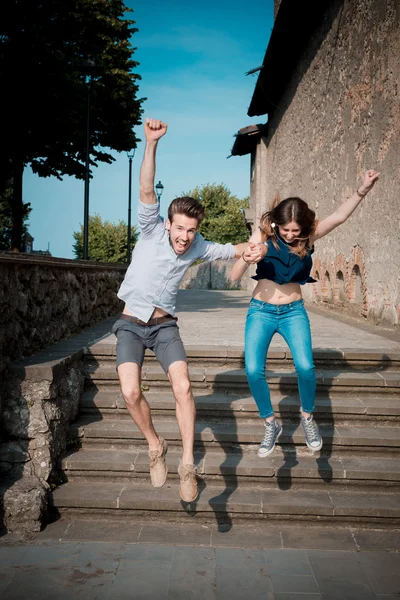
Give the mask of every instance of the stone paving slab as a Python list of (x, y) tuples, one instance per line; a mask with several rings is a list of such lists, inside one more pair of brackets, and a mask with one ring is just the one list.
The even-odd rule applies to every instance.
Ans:
[[(241, 600), (245, 598), (264, 598), (268, 600), (306, 599), (319, 598), (325, 599), (379, 600), (398, 597), (400, 590), (400, 555), (394, 552), (361, 550), (354, 546), (347, 549), (330, 550), (299, 548), (288, 548), (283, 545), (286, 533), (293, 531), (293, 527), (278, 529), (268, 522), (264, 532), (265, 546), (246, 547), (242, 544), (250, 537), (261, 543), (260, 532), (248, 525), (239, 526), (242, 545), (225, 546), (211, 543), (210, 527), (205, 528), (206, 537), (197, 529), (201, 543), (192, 543), (188, 538), (183, 544), (178, 542), (186, 532), (182, 529), (174, 536), (175, 525), (168, 526), (172, 537), (169, 543), (151, 542), (108, 542), (49, 540), (40, 539), (40, 533), (30, 542), (20, 541), (14, 546), (6, 545), (0, 548), (8, 557), (8, 564), (2, 563), (0, 569), (0, 588), (3, 600), (25, 600), (38, 598), (49, 600), (79, 597), (91, 600), (157, 599), (174, 600)], [(332, 530), (324, 528), (297, 528), (296, 533), (298, 538), (302, 536), (305, 543), (319, 538), (319, 542), (330, 537)], [(269, 528), (279, 534), (277, 541), (280, 547), (272, 548), (269, 543), (274, 534), (267, 533)], [(218, 535), (233, 539), (233, 532), (237, 527)], [(147, 526), (148, 536), (157, 539), (157, 531)], [(349, 544), (344, 528), (341, 532), (344, 545)], [(104, 524), (92, 521), (94, 531)], [(146, 525), (142, 525), (143, 535), (146, 531)]]

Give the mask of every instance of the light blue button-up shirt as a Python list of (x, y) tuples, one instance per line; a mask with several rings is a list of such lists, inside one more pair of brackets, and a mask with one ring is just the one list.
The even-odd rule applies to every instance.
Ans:
[(130, 312), (139, 319), (146, 322), (150, 319), (155, 308), (160, 308), (174, 316), (177, 293), (183, 276), (192, 263), (199, 259), (211, 261), (220, 259), (227, 260), (235, 257), (235, 250), (233, 244), (220, 244), (206, 241), (201, 234), (197, 233), (192, 243), (184, 254), (177, 255), (170, 244), (169, 235), (164, 222), (159, 213), (159, 204), (148, 204), (139, 202), (138, 221), (141, 232), (132, 254), (132, 260), (118, 292), (118, 297), (125, 302)]

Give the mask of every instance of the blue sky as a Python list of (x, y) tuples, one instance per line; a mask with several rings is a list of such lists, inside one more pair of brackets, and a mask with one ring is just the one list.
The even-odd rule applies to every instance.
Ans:
[[(238, 198), (249, 195), (249, 157), (232, 157), (227, 160), (234, 141), (233, 135), (242, 127), (265, 120), (261, 117), (249, 118), (247, 113), (257, 76), (245, 76), (246, 71), (261, 65), (273, 24), (273, 0), (254, 0), (250, 3), (237, 0), (194, 1), (180, 0), (127, 0), (126, 5), (134, 9), (133, 17), (139, 30), (132, 38), (132, 45), (137, 48), (133, 58), (140, 63), (136, 71), (142, 76), (138, 97), (146, 97), (143, 117), (160, 118), (169, 124), (168, 134), (159, 142), (156, 179), (165, 185), (160, 209), (164, 216), (172, 199), (200, 185), (208, 183), (224, 183)], [(66, 176), (61, 183), (55, 178), (39, 178), (27, 167), (24, 176), (24, 201), (32, 203), (29, 230), (34, 239), (34, 250), (47, 249), (49, 243), (52, 256), (72, 258), (73, 232), (78, 231), (83, 221), (84, 182)], [(90, 184), (90, 214), (97, 213), (110, 222), (127, 221), (128, 199), (128, 159), (125, 153), (113, 153), (116, 159), (111, 165), (99, 165)], [(136, 223), (135, 203), (138, 199), (138, 179), (144, 144), (139, 143), (133, 163), (132, 222)], [(141, 125), (137, 136), (143, 138)]]

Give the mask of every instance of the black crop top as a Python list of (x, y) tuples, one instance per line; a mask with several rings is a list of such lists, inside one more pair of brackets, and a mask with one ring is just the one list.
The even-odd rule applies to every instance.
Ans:
[(264, 259), (257, 264), (256, 275), (252, 277), (254, 280), (267, 279), (273, 281), (279, 285), (287, 283), (296, 283), (303, 284), (315, 282), (316, 280), (309, 276), (312, 268), (312, 255), (314, 248), (308, 249), (307, 254), (302, 258), (290, 251), (290, 245), (284, 242), (277, 232), (276, 239), (279, 249), (274, 246), (270, 237), (267, 242), (268, 250)]

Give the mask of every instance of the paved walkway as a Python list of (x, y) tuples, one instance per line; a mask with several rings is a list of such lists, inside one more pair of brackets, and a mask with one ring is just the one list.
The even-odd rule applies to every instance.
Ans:
[[(260, 527), (251, 523), (235, 526), (226, 537), (210, 525), (191, 523), (186, 526), (169, 524), (162, 527), (121, 521), (110, 522), (82, 520), (78, 521), (59, 521), (29, 542), (20, 542), (13, 534), (0, 539), (0, 595), (3, 600), (65, 600), (80, 598), (87, 600), (243, 600), (248, 598), (256, 600), (394, 600), (400, 597), (400, 554), (381, 550), (357, 551), (349, 538), (347, 550), (327, 550), (345, 542), (340, 527), (335, 531), (288, 523), (284, 528), (268, 521)], [(384, 532), (373, 532), (376, 547), (385, 547)], [(364, 532), (364, 539), (372, 538), (370, 533)]]
[[(177, 312), (182, 338), (187, 345), (223, 345), (244, 346), (243, 337), (246, 315), (250, 297), (248, 292), (238, 291), (182, 290), (178, 294)], [(365, 349), (372, 348), (400, 350), (400, 333), (391, 336), (382, 328), (361, 325), (355, 320), (340, 321), (327, 311), (315, 310), (310, 305), (307, 309), (310, 317), (314, 348), (352, 348)], [(271, 345), (278, 348), (287, 347), (281, 336), (275, 334)]]
[[(251, 297), (248, 292), (240, 291), (192, 290), (181, 290), (178, 295), (177, 308), (178, 323), (183, 341), (187, 346), (228, 346), (243, 347), (245, 320), (249, 302)], [(314, 348), (367, 349), (400, 351), (400, 330), (386, 328), (369, 325), (364, 321), (350, 318), (344, 318), (336, 313), (308, 305), (307, 309), (310, 319)], [(111, 318), (95, 328), (81, 334), (83, 344), (93, 341), (96, 336), (106, 335), (110, 330), (115, 318)], [(282, 336), (274, 335), (271, 346), (275, 348), (287, 348)], [(102, 341), (115, 344), (115, 336), (111, 335)]]

